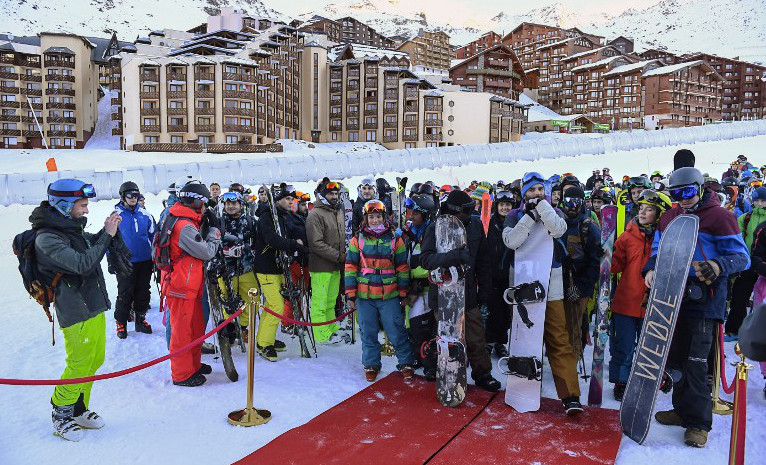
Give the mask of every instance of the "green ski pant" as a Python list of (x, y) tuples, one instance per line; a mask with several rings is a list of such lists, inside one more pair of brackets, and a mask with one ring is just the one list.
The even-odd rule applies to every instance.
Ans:
[[(341, 271), (335, 271), (333, 272), (310, 272), (312, 293), (310, 313), (312, 322), (317, 323), (329, 321), (335, 319), (335, 307), (340, 287)], [(338, 329), (338, 325), (334, 323), (327, 325), (313, 327), (315, 340), (318, 342), (327, 341)]]
[[(66, 367), (60, 379), (87, 377), (94, 375), (105, 359), (105, 314), (103, 312), (85, 321), (61, 329), (63, 333), (66, 353)], [(82, 393), (84, 401), (87, 410), (93, 382), (63, 385), (56, 386), (51, 401), (58, 406), (63, 406), (75, 404)]]

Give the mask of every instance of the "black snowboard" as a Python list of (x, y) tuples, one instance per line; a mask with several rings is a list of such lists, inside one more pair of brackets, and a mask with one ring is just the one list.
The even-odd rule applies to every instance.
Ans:
[[(216, 334), (220, 351), (220, 355), (227, 377), (233, 382), (238, 381), (238, 374), (232, 358), (231, 348), (230, 327), (237, 327), (236, 320)], [(212, 274), (206, 280), (208, 299), (211, 314), (213, 321), (216, 326), (226, 319), (220, 298), (220, 289), (217, 281)]]
[(688, 275), (693, 255), (696, 247), (699, 224), (699, 217), (692, 215), (681, 215), (671, 221), (662, 235), (656, 263), (654, 279), (648, 302), (642, 330), (620, 411), (620, 419), (623, 431), (628, 437), (640, 444), (644, 441), (649, 431), (657, 393), (663, 378), (664, 369), (686, 283), (684, 277)]

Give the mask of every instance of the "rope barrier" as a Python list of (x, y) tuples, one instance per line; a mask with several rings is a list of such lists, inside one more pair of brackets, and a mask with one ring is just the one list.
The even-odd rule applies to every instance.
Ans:
[(96, 375), (88, 377), (64, 379), (38, 379), (34, 380), (22, 379), (10, 379), (0, 378), (0, 385), (60, 385), (77, 384), (119, 377), (150, 367), (186, 352), (196, 346), (201, 344), (206, 339), (219, 331), (241, 314), (244, 309), (240, 309), (230, 316), (220, 324), (209, 332), (177, 350), (164, 356), (155, 359), (133, 367), (114, 372)]
[(342, 314), (335, 319), (324, 322), (312, 323), (314, 322), (305, 322), (296, 320), (275, 312), (267, 307), (262, 307), (263, 311), (271, 315), (281, 319), (283, 322), (294, 325), (303, 326), (307, 326), (314, 327), (328, 325), (337, 322), (343, 319), (347, 316), (353, 313), (356, 310), (351, 310), (347, 312)]
[(735, 391), (736, 378), (727, 386), (726, 372), (725, 365), (724, 342), (723, 330), (722, 325), (719, 325), (718, 338), (719, 336), (719, 348), (720, 354), (719, 358), (720, 364), (720, 370), (721, 386), (725, 394), (731, 394)]

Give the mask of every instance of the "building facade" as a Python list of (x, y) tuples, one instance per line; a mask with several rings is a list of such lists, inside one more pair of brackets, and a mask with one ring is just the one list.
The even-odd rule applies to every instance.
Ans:
[(445, 70), (450, 68), (450, 64), (452, 57), (452, 53), (448, 35), (441, 31), (432, 32), (421, 29), (418, 34), (398, 45), (397, 50), (409, 54), (412, 65)]
[(585, 33), (576, 28), (567, 29), (554, 26), (533, 23), (523, 22), (502, 39), (502, 43), (511, 47), (518, 56), (525, 71), (538, 68), (541, 60), (539, 49), (546, 46), (568, 39), (579, 37), (585, 37), (596, 47), (604, 44), (604, 38), (593, 34)]
[(501, 44), (494, 46), (475, 55), (450, 68), (450, 77), (454, 84), (472, 92), (486, 92), (517, 101), (524, 85), (524, 71), (516, 54), (507, 46)]
[(489, 31), (481, 36), (481, 37), (469, 43), (454, 49), (453, 54), (453, 59), (465, 59), (482, 52), (496, 45), (502, 44), (502, 36), (493, 31)]
[(352, 17), (345, 17), (334, 20), (317, 15), (299, 26), (299, 30), (303, 32), (320, 33), (325, 34), (329, 41), (339, 44), (347, 44), (352, 43), (364, 45), (377, 48), (393, 48), (395, 44), (393, 40), (379, 33), (373, 28), (362, 22), (357, 20)]

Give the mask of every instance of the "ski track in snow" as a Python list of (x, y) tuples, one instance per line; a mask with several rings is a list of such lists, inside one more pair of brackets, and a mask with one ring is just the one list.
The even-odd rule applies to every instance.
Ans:
[[(106, 428), (87, 432), (81, 444), (70, 443), (53, 436), (50, 419), (51, 386), (0, 386), (0, 464), (54, 463), (58, 465), (92, 463), (205, 463), (224, 464), (236, 461), (286, 431), (304, 423), (369, 385), (364, 379), (360, 357), (361, 345), (318, 346), (319, 358), (301, 359), (296, 344), (280, 334), (289, 347), (277, 363), (268, 363), (257, 357), (255, 371), (255, 407), (270, 409), (274, 418), (267, 424), (252, 428), (234, 428), (225, 421), (227, 413), (245, 407), (246, 355), (234, 347), (234, 360), (241, 377), (237, 384), (227, 381), (221, 364), (206, 354), (202, 359), (214, 367), (206, 385), (195, 389), (175, 387), (171, 383), (168, 362), (119, 378), (95, 383), (90, 406), (105, 418)], [(7, 277), (0, 285), (5, 300), (0, 316), (0, 378), (58, 378), (64, 367), (63, 335), (56, 328), (56, 346), (50, 346), (50, 326), (40, 308), (28, 298), (21, 284), (11, 246), (14, 235), (28, 228), (27, 218), (34, 206), (0, 207), (0, 274)], [(680, 146), (564, 159), (455, 167), (409, 172), (410, 180), (434, 180), (438, 185), (460, 181), (463, 185), (474, 179), (511, 180), (532, 169), (548, 175), (556, 171), (570, 171), (585, 180), (593, 168), (611, 167), (614, 176), (672, 169), (672, 155)], [(621, 465), (727, 463), (731, 417), (714, 416), (714, 425), (706, 449), (693, 449), (682, 444), (683, 429), (653, 424), (646, 442), (642, 447), (623, 437), (616, 464)], [(123, 369), (166, 354), (162, 315), (157, 312), (158, 296), (152, 288), (152, 309), (147, 317), (154, 330), (154, 335), (135, 334), (131, 323), (127, 340), (116, 339), (111, 310), (108, 314), (106, 360), (99, 373)], [(737, 154), (745, 154), (755, 166), (766, 163), (762, 149), (766, 144), (766, 136), (738, 140), (697, 144), (690, 147), (697, 157), (697, 167), (717, 177)], [(766, 454), (766, 401), (762, 395), (763, 381), (757, 367), (749, 376), (747, 463), (759, 463)], [(143, 162), (141, 155), (103, 150), (62, 153), (62, 163), (125, 167), (118, 158), (131, 156), (133, 165)], [(11, 172), (35, 160), (44, 162), (49, 153), (36, 150), (27, 156), (0, 154), (0, 171)], [(96, 233), (116, 201), (92, 202), (88, 230)], [(547, 360), (544, 366), (543, 396), (556, 398)], [(146, 195), (148, 209), (158, 218), (163, 196)], [(605, 380), (604, 407), (615, 409), (620, 405), (612, 399), (611, 385)], [(396, 357), (382, 357), (382, 377), (395, 370)], [(106, 273), (105, 261), (103, 267), (111, 300), (116, 298), (116, 279)], [(657, 410), (670, 409), (670, 395), (658, 394)], [(313, 191), (314, 183), (296, 183), (297, 189)], [(592, 347), (586, 348), (586, 365), (590, 372)], [(352, 191), (362, 177), (345, 180)], [(587, 399), (587, 383), (581, 381), (582, 399)], [(733, 345), (726, 343), (726, 352), (733, 361)], [(494, 374), (505, 386), (505, 378), (493, 367)], [(730, 381), (735, 373), (730, 366), (727, 372)], [(394, 179), (395, 173), (386, 173), (387, 179)]]

